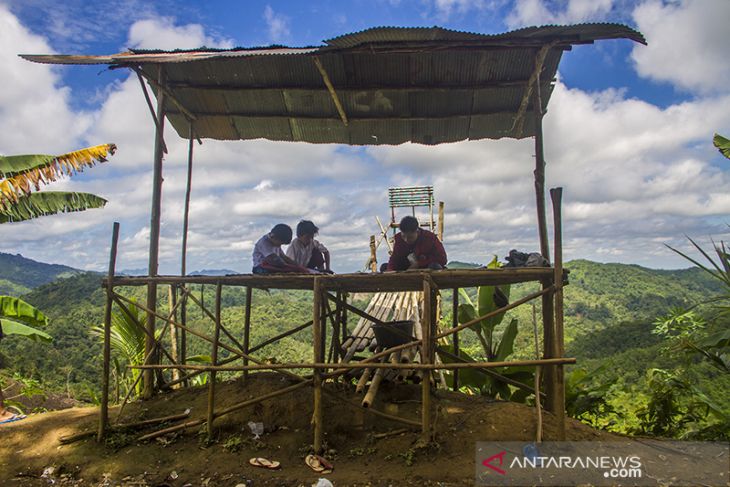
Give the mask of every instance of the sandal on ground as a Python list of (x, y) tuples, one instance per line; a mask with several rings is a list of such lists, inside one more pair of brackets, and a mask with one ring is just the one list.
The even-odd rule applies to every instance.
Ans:
[(1, 424), (9, 423), (21, 420), (26, 418), (28, 416), (21, 414), (13, 414), (12, 416), (4, 420), (0, 421), (0, 425)]
[(323, 457), (318, 455), (313, 455), (309, 454), (305, 459), (306, 465), (310, 467), (314, 472), (326, 474), (331, 473), (334, 467), (330, 462)]
[(249, 462), (252, 466), (274, 470), (280, 468), (280, 462), (276, 461), (271, 461), (265, 458), (261, 457), (254, 457), (249, 460)]

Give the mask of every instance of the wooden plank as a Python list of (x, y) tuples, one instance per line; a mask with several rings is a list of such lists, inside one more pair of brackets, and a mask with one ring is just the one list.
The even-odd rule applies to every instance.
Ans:
[[(561, 210), (562, 188), (553, 188), (550, 192), (553, 207), (554, 225), (554, 247), (555, 257), (554, 261), (555, 275), (555, 302), (554, 306), (555, 320), (555, 342), (558, 359), (564, 356), (564, 338), (563, 321), (564, 317), (563, 300), (563, 286), (562, 225)], [(564, 369), (561, 364), (556, 367), (555, 411), (558, 421), (558, 440), (564, 441), (566, 436), (565, 380), (564, 375)]]

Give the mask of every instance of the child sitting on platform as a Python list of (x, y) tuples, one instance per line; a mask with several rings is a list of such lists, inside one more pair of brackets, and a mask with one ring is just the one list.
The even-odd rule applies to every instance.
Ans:
[(297, 264), (310, 269), (314, 269), (325, 272), (331, 272), (330, 267), (330, 253), (326, 247), (314, 238), (318, 233), (318, 228), (312, 221), (302, 220), (297, 226), (296, 231), (297, 237), (294, 238), (287, 250), (286, 255)]
[(290, 243), (292, 239), (292, 228), (285, 224), (278, 224), (273, 227), (271, 231), (259, 239), (254, 247), (252, 258), (253, 264), (253, 274), (260, 274), (283, 273), (310, 273), (309, 269), (299, 265), (284, 254), (281, 248), (281, 245)]

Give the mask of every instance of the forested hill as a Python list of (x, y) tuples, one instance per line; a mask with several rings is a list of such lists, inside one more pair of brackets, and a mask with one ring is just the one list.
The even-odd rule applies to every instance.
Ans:
[[(620, 353), (629, 348), (650, 346), (656, 342), (656, 337), (652, 336), (650, 324), (656, 317), (665, 315), (671, 307), (695, 303), (720, 290), (710, 277), (695, 269), (669, 271), (649, 269), (633, 265), (603, 264), (577, 259), (566, 264), (570, 271), (570, 284), (566, 289), (566, 337), (568, 352), (580, 359), (602, 355)], [(8, 338), (0, 346), (0, 366), (6, 373), (13, 370), (38, 379), (53, 387), (65, 386), (67, 378), (83, 395), (85, 384), (98, 385), (98, 355), (100, 350), (98, 339), (90, 336), (89, 329), (101, 323), (104, 303), (100, 274), (84, 273), (43, 285), (21, 296), (47, 314), (52, 319), (48, 331), (55, 340), (49, 345)], [(306, 292), (255, 291), (254, 299), (252, 343), (256, 343), (308, 320), (311, 316), (311, 295)], [(10, 274), (4, 265), (3, 272), (14, 285), (31, 287), (32, 283), (47, 279), (52, 268), (61, 274), (76, 271), (66, 266), (50, 266), (4, 253), (3, 258), (14, 258), (15, 270)], [(223, 295), (224, 318), (233, 334), (242, 330), (244, 293), (242, 288), (226, 288)], [(307, 358), (311, 353), (307, 331), (298, 336), (284, 341), (280, 347), (266, 348), (268, 356), (295, 358), (300, 353)], [(515, 315), (526, 326), (516, 342), (524, 354), (530, 353), (529, 308), (521, 307)], [(521, 285), (512, 290), (512, 299), (531, 291), (528, 285)], [(191, 310), (191, 319), (198, 321), (201, 328), (210, 327), (210, 322)], [(143, 300), (144, 293), (140, 287), (124, 291)], [(213, 286), (205, 288), (205, 303), (212, 303)], [(164, 307), (167, 300), (166, 289), (161, 289), (159, 301)], [(449, 320), (450, 307), (446, 306), (444, 320)], [(465, 334), (465, 345), (476, 339)], [(195, 353), (209, 353), (202, 349)]]
[(42, 263), (26, 258), (19, 254), (0, 253), (0, 294), (14, 295), (16, 296), (27, 293), (32, 289), (44, 284), (49, 283), (59, 278), (72, 276), (82, 271), (63, 265)]

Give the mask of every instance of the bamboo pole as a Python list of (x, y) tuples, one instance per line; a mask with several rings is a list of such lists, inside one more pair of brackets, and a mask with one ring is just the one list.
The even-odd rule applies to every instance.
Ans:
[[(315, 454), (321, 453), (323, 444), (323, 415), (322, 392), (322, 374), (316, 369), (313, 374), (314, 395), (313, 396), (313, 414), (312, 421), (314, 428), (314, 436), (313, 445)], [(321, 279), (315, 277), (313, 287), (314, 294), (313, 299), (313, 334), (314, 362), (323, 362), (322, 339), (322, 321), (321, 317), (322, 311), (323, 292), (321, 286)]]
[[(194, 133), (193, 122), (189, 120), (189, 136), (186, 185), (183, 226), (181, 257), (181, 276), (187, 276), (186, 264), (187, 262), (187, 245), (189, 225), (189, 214), (192, 184)], [(184, 330), (180, 330), (180, 362), (184, 364), (187, 360), (187, 335)], [(187, 325), (187, 309), (185, 301), (181, 310), (181, 323)], [(186, 295), (181, 297), (184, 301), (188, 300)], [(187, 378), (183, 383), (187, 387), (188, 383)]]
[[(109, 431), (118, 431), (128, 429), (138, 428), (171, 421), (175, 421), (189, 417), (190, 411), (188, 408), (184, 413), (156, 418), (130, 423), (118, 424), (109, 426)], [(95, 435), (95, 431), (92, 430), (59, 437), (59, 443), (64, 444), (69, 444)]]
[[(244, 337), (243, 350), (245, 354), (250, 354), (250, 338), (251, 316), (253, 289), (249, 285), (246, 288), (246, 299), (244, 319)], [(248, 379), (248, 371), (244, 371), (243, 377), (244, 381)], [(248, 365), (248, 359), (244, 357), (243, 362), (244, 365)]]
[[(214, 342), (212, 346), (211, 357), (211, 362), (213, 366), (217, 366), (218, 349), (221, 327), (221, 302), (222, 286), (220, 283), (216, 286), (215, 303), (215, 321)], [(213, 435), (213, 425), (215, 401), (215, 393), (216, 371), (211, 369), (208, 384), (208, 399), (207, 422), (207, 431), (209, 440)]]
[(365, 368), (362, 373), (360, 377), (356, 386), (355, 393), (359, 393), (363, 392), (369, 380), (373, 370), (372, 368)]
[[(166, 96), (161, 90), (157, 97), (157, 123), (155, 136), (152, 199), (150, 218), (150, 232), (148, 276), (157, 276), (158, 268), (159, 246), (161, 211), (162, 183), (163, 183), (162, 168), (164, 138), (165, 106)], [(145, 340), (145, 353), (149, 353), (154, 348), (155, 320), (154, 314), (148, 312), (147, 323), (148, 333)], [(143, 379), (143, 397), (147, 399), (151, 398), (154, 391), (154, 377), (151, 371), (145, 371)], [(147, 307), (152, 310), (156, 310), (157, 300), (157, 284), (150, 282), (147, 286)], [(164, 84), (165, 73), (161, 64), (158, 69), (158, 81), (160, 85)], [(152, 360), (156, 360), (156, 354), (152, 354)]]
[[(490, 368), (568, 364), (575, 364), (577, 359), (568, 357), (548, 359), (483, 362), (444, 363), (401, 363), (395, 364), (388, 362), (368, 362), (364, 361), (338, 364), (338, 369), (365, 369), (369, 368), (378, 369), (402, 369), (435, 370), (472, 369)], [(332, 369), (333, 364), (324, 362), (304, 363), (274, 363), (266, 364), (262, 363), (245, 366), (238, 365), (232, 366), (187, 365), (164, 364), (142, 365), (128, 365), (129, 369), (157, 369), (178, 368), (188, 370), (208, 371), (213, 370), (230, 372), (234, 371), (251, 370), (311, 369), (320, 370)], [(525, 386), (531, 393), (533, 389)], [(303, 377), (295, 376), (299, 379)]]
[[(170, 351), (175, 363), (181, 363), (179, 354), (178, 345), (177, 328), (171, 323), (169, 323), (170, 339)], [(177, 289), (175, 285), (170, 285), (168, 288), (168, 301), (170, 308), (170, 313), (173, 319), (177, 322), (177, 314), (175, 310), (177, 309)], [(180, 377), (179, 369), (172, 369), (172, 379), (176, 382)]]
[[(432, 290), (430, 281), (424, 278), (423, 285), (423, 317), (421, 321), (422, 338), (421, 353), (421, 361), (423, 365), (431, 365), (432, 347), (432, 325), (433, 315)], [(432, 421), (431, 416), (431, 386), (429, 378), (425, 376), (422, 385), (422, 399), (421, 403), (422, 411), (422, 421), (421, 442), (425, 444), (430, 443), (432, 437), (431, 432)]]
[[(470, 327), (481, 321), (496, 315), (507, 311), (536, 298), (545, 295), (553, 290), (551, 286), (526, 296), (503, 307), (476, 318), (455, 328), (448, 330), (436, 335), (433, 339), (437, 340), (453, 334)], [(360, 362), (363, 363), (369, 363), (374, 362), (380, 358), (398, 350), (402, 350), (412, 348), (420, 345), (422, 340), (418, 339), (404, 344), (389, 348), (381, 352), (375, 354)], [(325, 376), (329, 378), (340, 375), (342, 372), (336, 370)], [(338, 365), (336, 369), (342, 368)]]
[(536, 78), (534, 96), (532, 100), (535, 129), (535, 158), (536, 167), (534, 171), (539, 237), (541, 252), (544, 258), (550, 260), (547, 231), (547, 227), (545, 203), (545, 188), (544, 190), (545, 168), (542, 123), (543, 116), (541, 94), (540, 77), (540, 73), (542, 69), (542, 64), (539, 60), (540, 54), (544, 51), (546, 46), (544, 46), (536, 56), (536, 67), (534, 75)]
[[(459, 296), (459, 288), (453, 290), (452, 301), (452, 328), (458, 327), (458, 318)], [(454, 333), (453, 338), (454, 354), (458, 357), (460, 356), (459, 339), (459, 333)], [(459, 373), (458, 369), (453, 372), (453, 390), (458, 392), (459, 388)]]
[[(540, 388), (540, 377), (541, 367), (535, 367), (534, 379), (535, 403), (537, 419), (536, 436), (536, 443), (542, 442), (542, 414)], [(532, 310), (532, 316), (535, 350), (535, 355), (538, 360), (540, 356), (539, 339), (537, 324), (536, 308), (533, 303)]]
[(378, 268), (377, 267), (377, 256), (375, 240), (375, 236), (371, 234), (370, 239), (370, 251), (371, 255), (370, 260), (370, 268), (372, 272), (377, 272)]
[(440, 200), (438, 208), (438, 237), (440, 241), (443, 241), (444, 227), (444, 202)]
[(108, 270), (108, 282), (106, 292), (106, 298), (104, 320), (103, 366), (102, 389), (99, 423), (97, 436), (98, 442), (104, 439), (108, 425), (108, 416), (109, 394), (111, 342), (111, 318), (113, 298), (113, 287), (111, 283), (115, 272), (118, 239), (119, 233), (119, 222), (114, 222), (113, 227)]
[(371, 406), (374, 401), (375, 397), (377, 393), (385, 371), (383, 368), (379, 368), (375, 373), (371, 381), (370, 386), (362, 402), (362, 407), (367, 408)]
[[(562, 187), (550, 189), (553, 210), (554, 222), (554, 250), (555, 254), (554, 263), (555, 275), (554, 279), (555, 289), (555, 303), (554, 307), (555, 317), (555, 345), (557, 358), (562, 358), (564, 354), (564, 338), (563, 321), (564, 317), (563, 300), (563, 267), (562, 244), (562, 224), (561, 209)], [(564, 368), (559, 364), (556, 368), (556, 384), (555, 397), (556, 413), (558, 421), (558, 439), (564, 442), (566, 433)]]
[[(306, 380), (302, 379), (303, 381), (288, 387), (266, 394), (262, 396), (233, 405), (223, 410), (214, 413), (214, 419), (249, 406), (254, 405), (269, 399), (294, 391), (311, 384), (311, 380)], [(156, 438), (167, 434), (193, 427), (202, 425), (206, 423), (206, 419), (200, 419), (188, 422), (144, 435), (138, 438), (138, 442)]]

